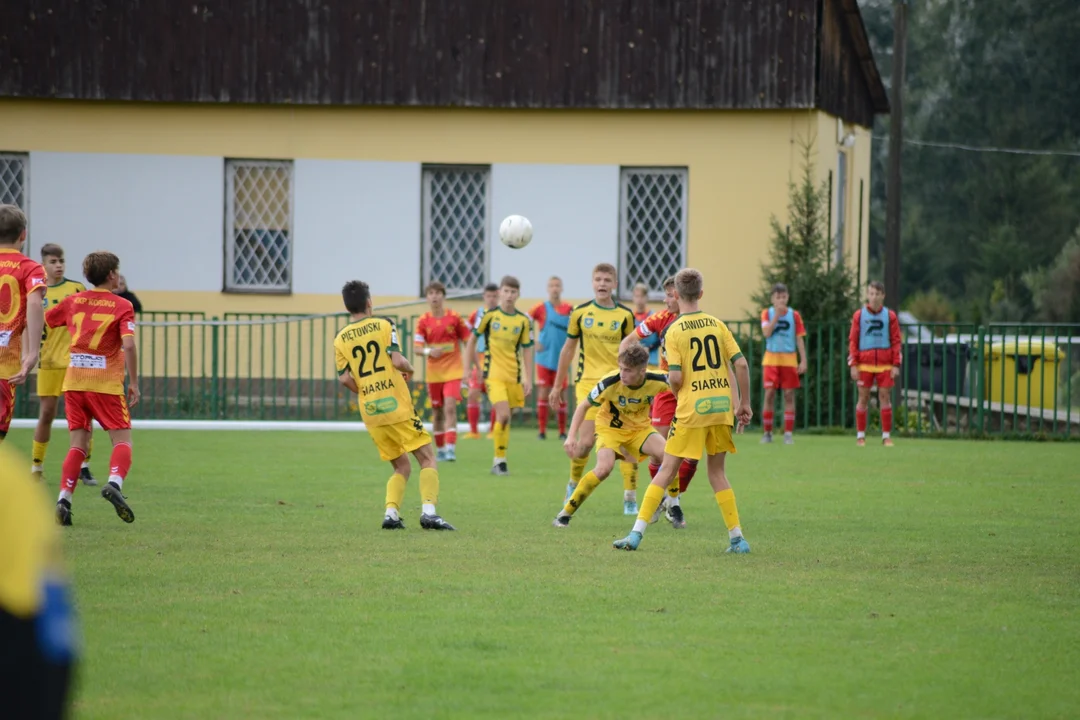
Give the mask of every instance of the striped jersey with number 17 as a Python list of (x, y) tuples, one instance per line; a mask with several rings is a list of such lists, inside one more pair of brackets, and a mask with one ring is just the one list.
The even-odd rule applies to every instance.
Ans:
[(125, 366), (123, 352), (123, 338), (135, 334), (135, 322), (133, 306), (129, 301), (106, 290), (93, 289), (68, 296), (46, 313), (46, 324), (51, 328), (65, 326), (71, 336), (69, 363), (63, 387), (64, 391), (84, 391), (115, 395), (124, 395)]

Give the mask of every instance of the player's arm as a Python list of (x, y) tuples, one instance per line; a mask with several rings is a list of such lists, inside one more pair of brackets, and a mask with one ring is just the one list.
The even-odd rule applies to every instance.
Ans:
[(25, 329), (27, 340), (23, 349), (22, 365), (18, 373), (9, 379), (10, 384), (15, 385), (21, 384), (39, 361), (41, 341), (44, 325), (44, 299), (45, 289), (44, 285), (39, 285), (27, 294), (26, 325)]
[(804, 338), (804, 336), (800, 335), (796, 339), (799, 362), (798, 362), (797, 373), (801, 375), (805, 373), (808, 367), (806, 349)]
[(620, 354), (635, 345), (640, 344), (642, 339), (648, 335), (641, 335), (642, 329), (647, 321), (643, 321), (633, 332), (624, 337), (620, 343), (619, 352)]
[(676, 396), (680, 392), (683, 382), (682, 361), (683, 355), (682, 340), (681, 336), (675, 335), (669, 329), (666, 342), (668, 365), (668, 381), (672, 391)]
[(334, 345), (335, 355), (335, 367), (337, 371), (339, 382), (353, 393), (359, 394), (359, 389), (352, 374), (348, 359), (339, 343), (335, 341)]
[(773, 318), (770, 320), (768, 316), (768, 308), (762, 311), (761, 323), (762, 331), (765, 338), (771, 337), (775, 329), (780, 317), (780, 313), (774, 313)]
[(749, 366), (745, 357), (740, 353), (731, 363), (734, 369), (739, 395), (739, 404), (736, 413), (736, 418), (738, 423), (737, 432), (741, 432), (752, 420), (753, 414), (750, 398), (750, 379)]
[(890, 340), (892, 359), (892, 366), (891, 374), (894, 379), (899, 376), (902, 359), (902, 337), (898, 319), (894, 311), (890, 310)]
[(141, 397), (139, 385), (138, 362), (138, 355), (134, 334), (125, 334), (122, 338), (122, 346), (124, 354), (124, 361), (128, 377), (127, 400), (129, 407), (133, 407), (138, 404)]
[[(532, 308), (528, 314), (534, 323), (537, 331), (542, 330), (546, 317), (546, 309), (544, 303), (538, 303)], [(542, 352), (544, 348), (542, 344), (537, 339), (536, 344), (537, 350)]]
[(408, 380), (410, 376), (414, 373), (414, 369), (406, 357), (401, 353), (396, 326), (392, 321), (386, 320), (389, 324), (389, 341), (385, 350), (390, 357), (392, 366), (396, 369)]
[(848, 363), (852, 379), (857, 381), (859, 376), (858, 366), (858, 360), (861, 318), (861, 308), (853, 314), (851, 327), (849, 331), (849, 350)]
[(477, 351), (478, 336), (474, 334), (470, 337), (466, 346), (465, 355), (465, 367), (466, 375), (468, 375), (474, 367), (478, 364)]
[(569, 335), (560, 352), (556, 376), (549, 395), (549, 403), (557, 408), (561, 402), (563, 384), (567, 381), (570, 363), (577, 352), (579, 342), (579, 337), (569, 337)]
[(564, 443), (564, 449), (571, 460), (577, 456), (577, 443), (576, 439), (581, 425), (584, 421), (585, 415), (588, 410), (591, 406), (589, 399), (585, 398), (575, 409), (569, 429), (567, 431), (567, 439)]

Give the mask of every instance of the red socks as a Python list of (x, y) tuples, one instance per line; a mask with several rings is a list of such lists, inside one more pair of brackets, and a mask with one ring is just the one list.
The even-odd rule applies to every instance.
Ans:
[(888, 407), (882, 408), (880, 413), (882, 429), (883, 433), (891, 433), (892, 427), (892, 407)]
[[(119, 443), (113, 447), (110, 459), (110, 476), (118, 476), (122, 479), (126, 477), (130, 469), (132, 462), (132, 446), (128, 443)], [(81, 467), (81, 458), (79, 461)], [(67, 463), (65, 460), (65, 469)]]
[(539, 429), (541, 433), (546, 433), (547, 426), (549, 415), (549, 406), (548, 401), (542, 390), (539, 393), (540, 396), (537, 400), (537, 416)]
[(785, 433), (792, 433), (794, 429), (795, 421), (795, 413), (792, 409), (792, 411), (785, 411), (784, 416), (784, 425)]
[(772, 409), (763, 410), (762, 416), (763, 426), (763, 431), (766, 433), (771, 433), (773, 429), (774, 413)]
[(467, 403), (467, 417), (470, 427), (470, 431), (474, 434), (478, 434), (478, 426), (480, 414), (480, 408), (479, 404), (471, 403)]
[[(862, 433), (866, 433), (867, 421), (867, 409), (856, 407), (856, 422), (857, 432)], [(891, 419), (891, 408), (890, 410), (890, 421)]]
[(446, 433), (433, 433), (436, 447), (440, 449), (444, 447), (445, 441), (445, 437)]
[(450, 430), (445, 433), (445, 443), (452, 446), (456, 444), (457, 435), (456, 430)]
[(694, 460), (684, 459), (680, 466), (678, 471), (679, 479), (680, 493), (685, 493), (690, 483), (696, 472), (698, 465), (698, 461)]
[(80, 474), (82, 464), (86, 456), (86, 452), (79, 448), (71, 447), (66, 456), (62, 466), (62, 474), (61, 491), (69, 493), (73, 493), (76, 487)]
[(651, 478), (655, 478), (656, 475), (660, 468), (661, 467), (650, 462), (648, 466), (648, 471)]
[(557, 411), (558, 426), (560, 435), (565, 435), (567, 430), (567, 407), (565, 401), (561, 401)]

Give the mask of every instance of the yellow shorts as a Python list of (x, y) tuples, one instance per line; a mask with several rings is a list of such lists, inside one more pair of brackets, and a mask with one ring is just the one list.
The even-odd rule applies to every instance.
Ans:
[(648, 457), (641, 449), (651, 435), (655, 435), (659, 437), (658, 433), (650, 427), (642, 429), (619, 429), (597, 426), (596, 430), (597, 442), (596, 447), (598, 451), (602, 449), (611, 449), (618, 455), (624, 455), (634, 461), (641, 461)]
[(37, 375), (37, 395), (40, 397), (59, 397), (62, 393), (62, 388), (66, 373), (66, 368), (59, 369), (39, 369)]
[(666, 453), (683, 459), (700, 459), (703, 453), (714, 455), (721, 453), (735, 453), (736, 449), (732, 439), (732, 427), (728, 425), (716, 425), (700, 427), (690, 427), (680, 426), (673, 420), (665, 448)]
[(425, 429), (419, 416), (414, 414), (412, 419), (385, 425), (371, 426), (367, 428), (379, 451), (381, 460), (391, 461), (403, 455), (413, 452), (427, 444), (431, 444), (431, 437)]
[[(576, 405), (579, 405), (586, 400), (593, 389), (599, 381), (594, 382), (580, 381), (575, 386), (575, 393)], [(589, 421), (594, 421), (600, 409), (600, 406), (594, 406), (590, 404), (586, 411), (584, 420)]]
[(499, 402), (507, 402), (510, 408), (521, 408), (525, 406), (524, 390), (523, 385), (519, 383), (509, 383), (502, 381), (489, 379), (487, 381), (487, 395), (490, 403), (493, 405)]

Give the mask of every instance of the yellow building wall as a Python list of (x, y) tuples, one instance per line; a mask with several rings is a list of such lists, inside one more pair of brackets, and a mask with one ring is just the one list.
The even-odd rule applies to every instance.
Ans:
[[(787, 184), (799, 172), (798, 140), (815, 137), (821, 160), (817, 171), (823, 178), (836, 161), (836, 119), (819, 111), (571, 111), (263, 106), (181, 105), (1, 99), (0, 149), (11, 151), (170, 154), (272, 159), (311, 158), (450, 163), (551, 163), (638, 166), (685, 166), (689, 168), (688, 263), (706, 273), (705, 309), (725, 318), (739, 318), (751, 311), (749, 297), (757, 287), (769, 232), (769, 215), (786, 216)], [(146, 292), (140, 296), (149, 309), (221, 312), (335, 312), (340, 305), (336, 295), (270, 295), (169, 292)], [(869, 194), (870, 138), (868, 130), (851, 126), (858, 140), (850, 152), (848, 218), (850, 261), (854, 264), (859, 178)], [(868, 241), (868, 198), (864, 198), (863, 242)], [(378, 304), (402, 298), (379, 297)]]

